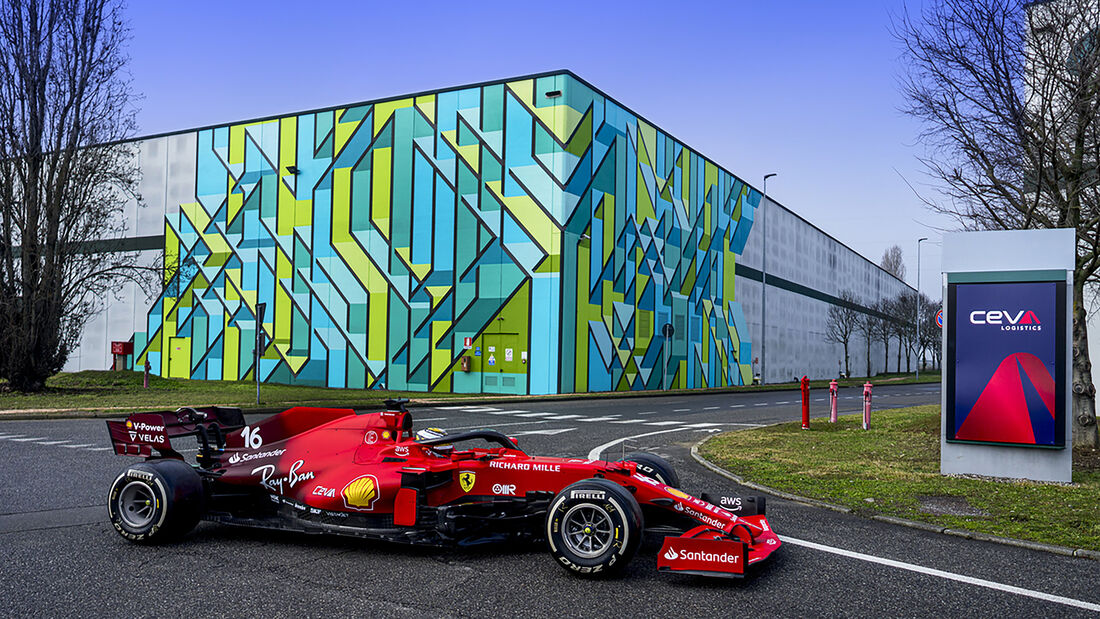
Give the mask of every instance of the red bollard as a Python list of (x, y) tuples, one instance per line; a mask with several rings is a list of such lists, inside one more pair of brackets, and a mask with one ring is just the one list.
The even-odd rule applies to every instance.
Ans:
[(872, 394), (872, 384), (868, 381), (864, 386), (864, 390), (863, 394), (864, 398), (864, 408), (862, 429), (867, 430), (869, 429)]
[(829, 382), (830, 402), (830, 422), (834, 424), (837, 420), (838, 392), (838, 382), (834, 379)]
[(802, 395), (802, 430), (810, 429), (809, 422), (809, 381), (807, 376), (803, 376), (800, 382)]

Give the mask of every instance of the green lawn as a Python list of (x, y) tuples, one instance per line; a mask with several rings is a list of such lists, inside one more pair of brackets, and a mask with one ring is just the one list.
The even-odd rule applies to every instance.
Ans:
[[(47, 389), (41, 393), (23, 394), (4, 390), (4, 383), (0, 382), (0, 411), (70, 410), (105, 411), (161, 410), (183, 406), (213, 405), (255, 407), (255, 384), (250, 381), (213, 381), (170, 379), (152, 376), (149, 389), (142, 388), (142, 375), (135, 372), (84, 371), (58, 374), (47, 381)], [(433, 400), (454, 398), (507, 399), (516, 396), (498, 396), (494, 394), (457, 394), (441, 392), (407, 392), (343, 389), (265, 383), (261, 387), (261, 407), (275, 407), (292, 404), (372, 407), (380, 405), (384, 399), (398, 397)], [(768, 390), (797, 389), (797, 383), (717, 388), (670, 390), (669, 394), (716, 393)], [(877, 376), (870, 380), (877, 385), (914, 383), (916, 378), (911, 374)], [(586, 398), (647, 396), (658, 392), (607, 392), (584, 394)], [(852, 378), (839, 381), (842, 386), (857, 386), (865, 383), (865, 378)], [(939, 381), (939, 373), (921, 374), (920, 383)], [(827, 388), (828, 381), (811, 381), (811, 389), (819, 390)], [(550, 399), (576, 397), (567, 394), (559, 396), (544, 396)]]
[[(841, 416), (836, 424), (815, 420), (810, 431), (801, 431), (798, 422), (719, 435), (706, 442), (699, 451), (708, 460), (758, 484), (852, 508), (856, 513), (888, 515), (1002, 536), (1100, 551), (1100, 452), (1075, 450), (1073, 486), (943, 476), (939, 474), (939, 406), (924, 406), (872, 413), (871, 431), (860, 429), (860, 415)], [(973, 509), (977, 515), (938, 515), (926, 512), (931, 503)]]
[[(162, 410), (185, 406), (215, 405), (255, 407), (256, 389), (254, 381), (206, 381), (163, 378), (151, 375), (149, 389), (142, 388), (142, 374), (133, 372), (83, 371), (58, 374), (47, 381), (47, 389), (41, 393), (23, 394), (16, 392), (0, 392), (0, 410), (71, 409), (98, 411), (117, 409)], [(385, 398), (416, 397), (446, 398), (462, 394), (401, 392), (372, 390), (337, 389), (320, 387), (262, 384), (261, 389), (261, 407), (297, 404), (374, 407), (380, 405)]]

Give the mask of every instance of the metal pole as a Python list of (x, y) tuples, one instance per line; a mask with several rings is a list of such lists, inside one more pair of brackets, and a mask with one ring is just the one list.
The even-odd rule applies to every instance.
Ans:
[(761, 319), (762, 329), (760, 347), (761, 352), (760, 356), (761, 364), (761, 384), (766, 384), (766, 315), (767, 267), (767, 244), (766, 215), (767, 184), (768, 178), (776, 176), (776, 173), (769, 173), (764, 176), (763, 181), (763, 195), (760, 203), (761, 213), (761, 225), (763, 237), (762, 250), (762, 310)]
[(919, 379), (920, 364), (921, 358), (921, 349), (919, 337), (920, 331), (920, 266), (920, 260), (921, 242), (928, 240), (927, 237), (923, 237), (918, 240), (917, 288), (917, 292), (915, 305), (916, 307), (915, 314), (916, 334), (915, 347), (917, 352), (916, 369), (916, 379)]
[(263, 333), (263, 319), (266, 307), (266, 303), (258, 303), (257, 307), (255, 349), (255, 361), (254, 374), (256, 385), (256, 404), (260, 405), (260, 363), (264, 336)]

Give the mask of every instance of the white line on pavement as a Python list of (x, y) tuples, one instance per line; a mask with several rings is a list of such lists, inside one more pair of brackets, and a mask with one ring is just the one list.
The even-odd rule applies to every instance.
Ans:
[(536, 412), (532, 413), (526, 413), (515, 415), (517, 417), (528, 418), (541, 417), (545, 417), (551, 415), (551, 413), (543, 412)]
[(48, 441), (36, 442), (36, 444), (43, 445), (55, 445), (70, 442), (67, 440), (57, 440), (53, 441)]
[(612, 421), (609, 423), (616, 424), (628, 424), (641, 423), (644, 421), (640, 419), (628, 419), (626, 420)]
[(453, 406), (433, 407), (439, 410), (462, 410), (468, 407), (464, 405), (458, 406)]
[(462, 409), (465, 412), (483, 412), (498, 411), (502, 409), (490, 407), (466, 407)]
[[(534, 421), (514, 422), (510, 423), (494, 424), (492, 428), (521, 425), (531, 425), (549, 423), (545, 420), (536, 420)], [(462, 427), (450, 428), (448, 429), (453, 430), (484, 429), (488, 427), (483, 424), (479, 425), (467, 426)]]
[(16, 438), (10, 439), (14, 442), (22, 442), (37, 441), (49, 438), (47, 437), (32, 437), (28, 438)]
[(673, 412), (688, 412), (692, 409), (673, 409), (672, 413)]
[(1093, 611), (1100, 611), (1100, 604), (1091, 603), (1014, 586), (936, 569), (847, 550), (785, 536), (779, 536), (784, 543), (811, 548), (825, 552), (869, 562), (928, 575), (1032, 598)]
[(766, 406), (769, 404), (767, 403), (757, 403), (753, 405), (756, 406)]
[(491, 411), (474, 411), (477, 412), (485, 412), (490, 415), (512, 415), (518, 413), (524, 413), (528, 411), (522, 410), (504, 410), (494, 409)]
[(549, 417), (546, 419), (554, 420), (577, 419), (583, 416), (579, 415), (558, 415), (556, 416)]
[(640, 412), (639, 415), (648, 415), (655, 414), (659, 411), (648, 411), (644, 412)]
[(711, 407), (704, 407), (703, 410), (716, 410), (720, 408), (721, 407), (713, 406)]
[(78, 444), (76, 445), (62, 445), (63, 447), (73, 449), (89, 447), (93, 446), (95, 444)]
[(577, 421), (586, 422), (593, 422), (610, 421), (618, 418), (618, 415), (614, 416), (607, 416), (587, 418), (583, 418), (577, 419)]
[(773, 404), (780, 405), (788, 404), (791, 402), (789, 401), (778, 401), (780, 402), (776, 402)]
[(114, 449), (111, 447), (100, 447), (98, 448), (92, 448), (86, 449), (89, 451), (104, 451)]
[(660, 426), (679, 425), (684, 422), (678, 421), (659, 421), (657, 422), (647, 422), (643, 425), (654, 426)]
[(731, 405), (730, 408), (742, 408), (746, 406), (743, 404), (739, 404), (737, 405)]
[(20, 437), (25, 435), (19, 434), (3, 434), (5, 435), (0, 435), (0, 440), (4, 439), (8, 439)]
[(700, 428), (711, 427), (723, 425), (719, 423), (704, 422), (700, 423), (688, 424), (684, 427), (691, 428)]
[(603, 451), (620, 443), (630, 440), (652, 436), (666, 433), (693, 430), (689, 428), (673, 428), (671, 429), (661, 430), (619, 438), (598, 446), (594, 448), (588, 453), (587, 458), (591, 460), (596, 460), (600, 459), (600, 455)]
[(435, 421), (440, 421), (448, 419), (447, 417), (437, 417), (439, 418), (417, 419), (416, 421), (417, 423), (421, 423)]

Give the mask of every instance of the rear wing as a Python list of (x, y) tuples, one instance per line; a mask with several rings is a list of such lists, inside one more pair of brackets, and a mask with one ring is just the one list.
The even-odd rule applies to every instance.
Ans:
[(183, 456), (171, 446), (171, 439), (180, 437), (195, 436), (199, 444), (198, 462), (202, 465), (212, 464), (218, 454), (224, 451), (228, 432), (243, 428), (245, 424), (242, 412), (237, 408), (212, 407), (198, 408), (185, 407), (173, 412), (140, 413), (128, 416), (124, 421), (106, 421), (115, 453), (121, 455), (152, 457), (154, 449), (163, 457), (183, 460)]

